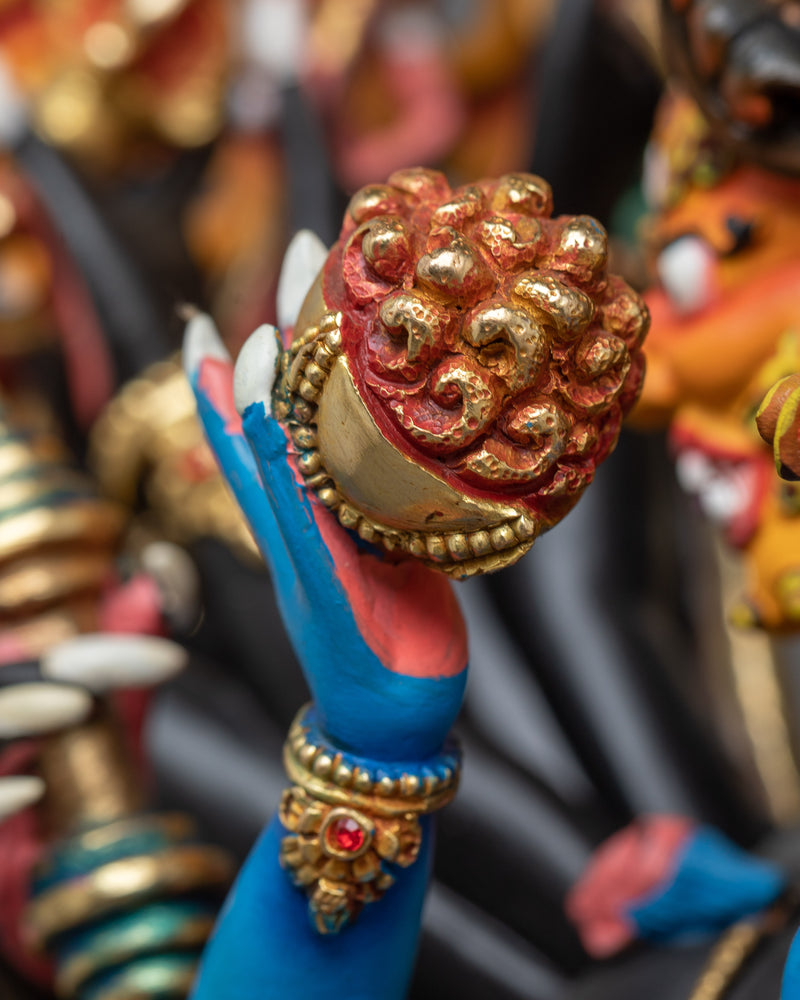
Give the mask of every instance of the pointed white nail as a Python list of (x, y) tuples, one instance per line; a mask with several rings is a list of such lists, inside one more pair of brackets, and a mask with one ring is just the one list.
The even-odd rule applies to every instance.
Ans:
[(46, 787), (44, 782), (40, 777), (29, 775), (11, 775), (0, 779), (0, 823), (37, 802), (43, 795)]
[(97, 633), (75, 637), (51, 648), (41, 660), (41, 673), (51, 680), (80, 684), (96, 693), (123, 688), (144, 688), (158, 685), (172, 678), (186, 666), (188, 659), (186, 651), (176, 643), (164, 638), (150, 636)]
[(7, 686), (0, 690), (0, 738), (12, 739), (43, 734), (80, 723), (90, 714), (94, 703), (91, 694), (85, 690), (60, 684), (44, 682), (33, 682)]
[(271, 393), (276, 378), (278, 357), (282, 349), (277, 328), (265, 324), (254, 331), (243, 346), (238, 356), (234, 370), (234, 403), (240, 415), (253, 403), (259, 402), (263, 403), (267, 414), (271, 414)]
[(220, 336), (216, 326), (208, 314), (197, 312), (187, 323), (184, 335), (182, 357), (184, 370), (190, 379), (194, 376), (199, 369), (204, 359), (211, 358), (230, 362), (231, 358)]
[(284, 256), (277, 289), (277, 307), (278, 325), (281, 330), (286, 330), (294, 326), (308, 292), (327, 258), (328, 250), (318, 236), (310, 230), (301, 230), (292, 239)]

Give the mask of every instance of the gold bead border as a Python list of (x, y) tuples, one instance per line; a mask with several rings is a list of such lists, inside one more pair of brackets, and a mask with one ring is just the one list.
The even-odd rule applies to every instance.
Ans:
[(304, 789), (314, 798), (331, 805), (359, 809), (378, 816), (388, 817), (431, 813), (449, 803), (457, 792), (460, 774), (458, 769), (446, 767), (442, 777), (432, 774), (423, 776), (406, 773), (395, 779), (385, 776), (378, 780), (368, 768), (348, 763), (348, 756), (308, 739), (310, 728), (302, 722), (309, 706), (305, 706), (292, 723), (284, 748), (284, 763), (287, 775), (292, 782)]
[(387, 551), (405, 552), (448, 574), (461, 578), (497, 569), (515, 562), (531, 548), (538, 533), (536, 522), (526, 514), (521, 514), (484, 529), (468, 532), (433, 532), (401, 531), (387, 526), (359, 511), (344, 498), (323, 463), (313, 422), (319, 400), (335, 360), (342, 353), (341, 313), (328, 310), (321, 317), (317, 325), (309, 327), (282, 357), (275, 410), (276, 416), (285, 421), (298, 451), (298, 465), (307, 485), (313, 489), (323, 505), (336, 514), (340, 523), (368, 542), (379, 542)]

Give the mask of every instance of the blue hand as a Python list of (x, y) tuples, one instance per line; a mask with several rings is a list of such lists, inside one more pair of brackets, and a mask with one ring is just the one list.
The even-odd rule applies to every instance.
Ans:
[(421, 759), (438, 751), (460, 706), (466, 676), (463, 626), (448, 581), (416, 564), (388, 567), (374, 554), (364, 552), (330, 514), (308, 495), (292, 463), (288, 435), (267, 411), (264, 401), (255, 402), (245, 410), (241, 428), (219, 383), (230, 373), (220, 370), (221, 358), (205, 357), (190, 374), (198, 401), (198, 410), (212, 446), (245, 513), (272, 572), (283, 617), (311, 687), (322, 726), (333, 741), (345, 749), (381, 760)]

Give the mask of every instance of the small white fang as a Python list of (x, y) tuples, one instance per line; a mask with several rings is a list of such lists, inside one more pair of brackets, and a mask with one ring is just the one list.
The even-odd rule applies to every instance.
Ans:
[(281, 330), (286, 330), (294, 326), (308, 292), (325, 262), (328, 250), (318, 236), (309, 229), (298, 231), (291, 240), (284, 256), (277, 289), (277, 308), (278, 324)]
[(199, 369), (204, 359), (211, 358), (231, 362), (230, 354), (225, 346), (213, 321), (209, 315), (198, 311), (191, 317), (187, 323), (184, 335), (182, 356), (183, 366), (187, 376), (192, 379)]
[(282, 348), (277, 329), (273, 326), (265, 324), (255, 330), (244, 344), (238, 356), (234, 370), (234, 403), (240, 416), (252, 403), (263, 402), (267, 414), (271, 414), (271, 395), (277, 372), (277, 361)]

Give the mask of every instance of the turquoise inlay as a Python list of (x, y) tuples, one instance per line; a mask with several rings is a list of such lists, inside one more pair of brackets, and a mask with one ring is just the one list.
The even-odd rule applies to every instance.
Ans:
[(111, 842), (94, 849), (85, 847), (77, 836), (58, 845), (48, 857), (44, 865), (37, 871), (32, 889), (34, 895), (39, 894), (62, 881), (84, 875), (105, 864), (128, 857), (144, 854), (151, 854), (162, 849), (179, 843), (194, 842), (194, 836), (176, 838), (155, 827), (123, 835)]
[[(197, 964), (198, 956), (193, 952), (147, 957), (130, 963), (97, 978), (82, 991), (80, 1000), (103, 1000), (108, 995), (116, 995), (117, 989), (122, 995), (143, 996), (150, 1000), (182, 1000), (185, 996), (186, 977), (192, 974)], [(219, 1000), (225, 995), (220, 993)]]
[(101, 963), (105, 961), (116, 966), (120, 963), (119, 954), (134, 954), (139, 957), (165, 949), (188, 923), (200, 919), (211, 919), (215, 917), (218, 907), (211, 902), (178, 900), (174, 900), (140, 906), (131, 911), (108, 918), (88, 928), (65, 936), (58, 942), (58, 961), (62, 963), (81, 953), (89, 954)]

